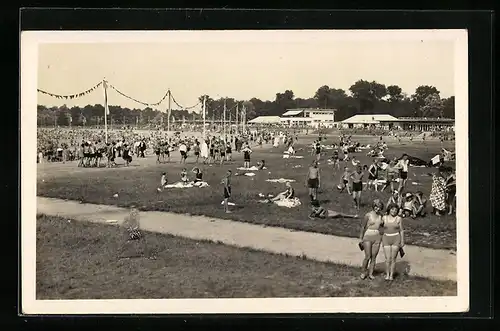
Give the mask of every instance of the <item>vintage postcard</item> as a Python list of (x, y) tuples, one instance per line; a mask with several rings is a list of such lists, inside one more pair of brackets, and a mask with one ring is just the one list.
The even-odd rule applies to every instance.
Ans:
[(257, 31), (86, 31), (22, 32), (21, 39), (22, 313), (29, 314), (337, 313), (466, 312), (469, 306), (468, 157), (468, 59), (466, 30), (377, 30), (363, 31), (305, 30)]

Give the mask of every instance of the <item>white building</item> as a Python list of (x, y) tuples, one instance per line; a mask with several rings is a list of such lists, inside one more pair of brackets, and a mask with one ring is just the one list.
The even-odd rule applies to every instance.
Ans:
[(279, 124), (281, 123), (280, 118), (279, 116), (259, 116), (247, 122), (250, 124)]
[(398, 123), (399, 119), (391, 115), (385, 114), (359, 114), (351, 117), (340, 122), (343, 128), (356, 128), (379, 127), (389, 129), (394, 125)]
[(281, 123), (290, 127), (298, 126), (299, 127), (309, 126), (314, 127), (334, 127), (335, 119), (335, 109), (326, 109), (304, 108), (298, 109), (290, 109), (285, 112), (280, 118)]

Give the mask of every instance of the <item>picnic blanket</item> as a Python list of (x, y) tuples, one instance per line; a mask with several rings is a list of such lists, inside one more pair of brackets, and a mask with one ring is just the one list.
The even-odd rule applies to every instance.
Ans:
[[(238, 170), (249, 171), (255, 171), (259, 170), (258, 167), (254, 166), (253, 166), (249, 168), (240, 167), (236, 169)], [(265, 169), (267, 169), (267, 167), (263, 167), (263, 171)]]
[(304, 156), (299, 156), (293, 155), (285, 154), (284, 153), (283, 158), (293, 158), (302, 159), (303, 157)]
[(251, 173), (246, 173), (243, 175), (248, 176), (250, 177), (255, 176), (255, 173), (253, 173), (249, 172)]
[(298, 198), (294, 198), (292, 199), (286, 199), (274, 201), (275, 204), (281, 207), (293, 208), (298, 206), (302, 204)]
[(196, 187), (200, 188), (204, 187), (208, 187), (210, 185), (206, 182), (196, 182), (198, 183), (192, 182), (185, 183), (181, 182), (177, 182), (173, 184), (169, 184), (165, 185), (165, 188), (191, 188)]
[(268, 179), (265, 181), (269, 182), (282, 183), (291, 182), (295, 182), (295, 180), (289, 179), (280, 178), (278, 179)]

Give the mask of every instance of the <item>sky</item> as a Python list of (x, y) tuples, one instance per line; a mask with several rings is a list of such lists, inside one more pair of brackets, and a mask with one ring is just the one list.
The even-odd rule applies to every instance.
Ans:
[[(155, 39), (145, 38), (141, 42), (121, 40), (105, 42), (87, 38), (84, 43), (75, 38), (66, 42), (40, 43), (38, 49), (38, 88), (51, 93), (64, 95), (81, 93), (104, 79), (129, 96), (147, 103), (157, 103), (169, 88), (180, 106), (189, 107), (197, 104), (199, 95), (206, 94), (213, 98), (230, 97), (240, 100), (248, 100), (254, 97), (264, 100), (274, 100), (276, 93), (291, 89), (296, 97), (311, 98), (319, 87), (325, 85), (346, 90), (359, 79), (378, 82), (387, 85), (397, 85), (410, 96), (419, 85), (434, 85), (441, 93), (441, 97), (454, 96), (454, 40), (423, 38), (364, 38), (326, 38), (304, 33), (296, 36), (269, 35), (260, 37), (256, 31), (249, 39), (234, 32), (226, 38), (204, 37), (198, 33), (198, 38)], [(86, 96), (71, 100), (58, 99), (38, 93), (38, 103), (48, 106), (102, 104), (104, 99), (101, 88)], [(109, 104), (132, 108), (145, 108), (111, 90), (107, 93)], [(166, 109), (168, 102), (164, 102), (154, 109)]]

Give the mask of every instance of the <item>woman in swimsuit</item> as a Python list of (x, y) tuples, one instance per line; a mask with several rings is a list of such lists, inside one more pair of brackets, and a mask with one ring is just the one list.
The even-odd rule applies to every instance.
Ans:
[(360, 165), (358, 165), (355, 172), (354, 172), (349, 176), (352, 181), (353, 198), (355, 205), (355, 207), (359, 210), (360, 206), (361, 190), (362, 192), (363, 185), (362, 181), (364, 174)]
[(401, 211), (400, 216), (404, 217), (408, 217), (413, 216), (414, 212), (414, 196), (411, 192), (407, 192), (404, 197), (402, 204), (402, 208)]
[(382, 245), (384, 250), (384, 254), (386, 259), (386, 275), (385, 280), (393, 280), (397, 255), (401, 248), (404, 247), (404, 240), (403, 219), (399, 215), (400, 208), (396, 205), (392, 205), (388, 206), (389, 214), (382, 216), (383, 228)]
[(368, 173), (369, 173), (367, 186), (368, 190), (371, 190), (373, 186), (376, 192), (378, 189), (377, 190), (378, 187), (376, 183), (376, 180), (378, 180), (378, 172), (379, 168), (378, 161), (377, 159), (374, 159), (373, 162), (368, 169)]
[(402, 203), (400, 193), (399, 195), (399, 191), (395, 190), (394, 190), (392, 195), (390, 196), (386, 205), (387, 207), (386, 211), (388, 214), (389, 210), (389, 206), (394, 205), (398, 205), (396, 206), (401, 207)]
[(380, 248), (380, 244), (382, 237), (381, 229), (382, 225), (382, 218), (381, 213), (384, 207), (382, 202), (377, 198), (372, 205), (372, 211), (368, 212), (363, 219), (360, 234), (360, 247), (362, 247), (365, 254), (362, 264), (362, 271), (361, 278), (364, 279), (368, 276), (370, 279), (374, 279), (373, 274), (377, 256)]
[(271, 199), (269, 199), (269, 202), (272, 202), (280, 200), (289, 199), (293, 199), (295, 196), (295, 192), (290, 182), (287, 182), (285, 183), (286, 189), (285, 191), (280, 193), (275, 197)]
[(351, 194), (351, 192), (349, 184), (350, 174), (349, 169), (348, 167), (344, 167), (344, 171), (341, 177), (340, 182), (338, 187), (340, 191), (341, 194), (345, 188), (350, 196)]
[(446, 183), (446, 198), (449, 211), (448, 210), (448, 215), (452, 214), (454, 210), (454, 206), (456, 199), (456, 177), (455, 173), (451, 173), (447, 178)]

